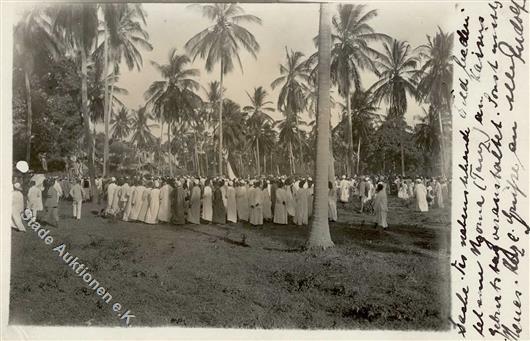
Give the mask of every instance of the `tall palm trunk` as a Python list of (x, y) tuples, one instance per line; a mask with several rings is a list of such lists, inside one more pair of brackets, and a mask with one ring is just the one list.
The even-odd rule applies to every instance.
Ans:
[(353, 138), (352, 129), (351, 106), (351, 102), (350, 85), (348, 80), (346, 87), (346, 104), (347, 126), (348, 131), (347, 136), (348, 142), (347, 149), (347, 173), (350, 177), (353, 169)]
[(443, 132), (443, 128), (441, 116), (441, 110), (438, 110), (438, 118), (440, 129), (440, 143), (441, 151), (440, 149), (441, 161), (441, 176), (445, 177), (445, 145)]
[(223, 57), (221, 57), (220, 66), (220, 90), (219, 113), (219, 149), (218, 153), (219, 163), (219, 175), (222, 176), (223, 172), (223, 163), (222, 158), (223, 152), (222, 154), (223, 146), (222, 116), (223, 106), (223, 69), (224, 65), (223, 61)]
[(296, 171), (294, 161), (294, 156), (293, 151), (292, 144), (293, 143), (289, 142), (289, 155), (291, 170), (291, 174), (294, 174)]
[(32, 123), (32, 115), (33, 117), (32, 108), (32, 104), (31, 87), (29, 77), (29, 73), (26, 67), (24, 72), (26, 92), (27, 110), (27, 136), (26, 157), (26, 161), (31, 165), (31, 161), (30, 159), (31, 155)]
[(259, 144), (259, 137), (257, 137), (256, 140), (256, 149), (257, 167), (257, 175), (259, 176), (261, 175), (260, 162)]
[(171, 177), (173, 176), (172, 163), (171, 144), (171, 137), (170, 133), (171, 125), (171, 121), (169, 121), (168, 124), (167, 136), (168, 138), (168, 159), (169, 169), (169, 173)]
[(360, 133), (358, 138), (357, 155), (357, 161), (356, 170), (356, 174), (359, 175), (360, 156), (361, 139), (361, 137)]
[(98, 196), (97, 192), (97, 188), (95, 182), (95, 171), (93, 159), (92, 155), (92, 151), (94, 147), (90, 130), (90, 122), (88, 108), (87, 80), (88, 76), (87, 69), (87, 59), (86, 52), (84, 46), (84, 42), (82, 42), (81, 46), (81, 72), (82, 76), (81, 80), (82, 82), (81, 86), (82, 96), (82, 110), (84, 125), (86, 143), (88, 144), (88, 164), (90, 183), (94, 195), (91, 198), (91, 200)]
[(107, 26), (105, 23), (104, 28), (104, 123), (105, 135), (104, 142), (103, 165), (103, 176), (105, 177), (108, 172), (109, 146), (109, 125), (110, 119), (108, 110), (109, 106), (108, 81), (108, 33)]
[(330, 159), (329, 151), (330, 129), (329, 125), (331, 113), (330, 104), (330, 80), (331, 44), (331, 19), (332, 3), (320, 3), (320, 16), (318, 54), (318, 103), (315, 176), (314, 208), (313, 211), (314, 215), (307, 245), (311, 249), (325, 249), (334, 245), (331, 239), (328, 221), (328, 167)]

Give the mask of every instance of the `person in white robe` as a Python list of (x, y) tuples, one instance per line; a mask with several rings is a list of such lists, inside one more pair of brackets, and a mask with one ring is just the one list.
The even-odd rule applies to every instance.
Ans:
[(347, 180), (345, 175), (343, 175), (340, 184), (340, 200), (342, 203), (346, 203), (349, 202), (349, 196), (350, 186), (350, 182)]
[(115, 182), (117, 180), (113, 177), (112, 177), (107, 187), (107, 205), (106, 212), (109, 214), (114, 214), (112, 208), (112, 206), (116, 192), (117, 186)]
[(237, 223), (237, 215), (236, 192), (232, 181), (228, 181), (227, 192), (226, 191), (227, 201), (227, 221), (235, 223)]
[(32, 220), (35, 221), (38, 213), (38, 211), (42, 211), (43, 209), (42, 193), (43, 189), (42, 185), (38, 186), (35, 181), (31, 181), (30, 184), (30, 188), (28, 192), (27, 205), (27, 206), (32, 212)]
[(141, 206), (138, 217), (137, 221), (145, 222), (146, 220), (147, 213), (149, 208), (150, 197), (150, 193), (152, 189), (153, 184), (150, 180), (148, 183), (147, 181), (145, 188), (142, 193), (141, 202), (140, 206)]
[(120, 212), (125, 212), (125, 209), (130, 198), (130, 186), (126, 177), (122, 186), (121, 185), (119, 208)]
[(128, 190), (128, 199), (125, 206), (124, 213), (122, 219), (124, 221), (129, 221), (130, 218), (132, 220), (131, 216), (133, 209), (133, 202), (135, 199), (137, 191), (137, 184), (138, 184), (135, 180), (131, 180), (131, 185)]
[(263, 216), (261, 199), (261, 195), (260, 182), (255, 180), (253, 187), (249, 189), (249, 199), (250, 211), (249, 220), (250, 224), (255, 225), (253, 226), (263, 225)]
[(145, 190), (145, 187), (142, 180), (139, 180), (135, 190), (132, 196), (131, 207), (131, 212), (128, 218), (131, 221), (135, 221), (140, 219), (138, 219), (142, 205), (142, 200), (143, 194)]
[(69, 194), (72, 199), (73, 214), (73, 218), (79, 220), (81, 219), (82, 206), (83, 200), (83, 193), (81, 185), (79, 179), (76, 179), (74, 184), (70, 189), (70, 190)]
[(282, 224), (284, 225), (288, 223), (288, 216), (286, 204), (287, 199), (287, 195), (285, 190), (283, 186), (283, 181), (278, 181), (278, 187), (276, 191), (275, 203), (274, 216), (273, 222), (276, 224)]
[(121, 185), (116, 185), (113, 198), (111, 207), (111, 211), (113, 215), (117, 216), (121, 213), (121, 209), (120, 205), (122, 193), (122, 189)]
[(296, 225), (308, 225), (308, 189), (304, 187), (307, 184), (303, 180), (299, 182), (299, 187), (295, 194), (296, 210), (296, 214), (293, 220)]
[(167, 223), (171, 221), (171, 208), (170, 210), (171, 205), (170, 203), (171, 193), (173, 189), (167, 181), (164, 181), (164, 183), (160, 190), (160, 205), (158, 215), (158, 219), (159, 221)]
[(384, 229), (388, 228), (387, 219), (388, 208), (387, 201), (387, 197), (386, 190), (384, 184), (380, 183), (376, 186), (376, 191), (374, 195), (374, 203), (373, 205), (375, 214), (376, 226), (380, 226)]
[(427, 190), (425, 186), (420, 179), (416, 179), (416, 185), (414, 191), (414, 196), (416, 200), (416, 204), (415, 206), (417, 211), (423, 212), (427, 212), (428, 210), (427, 194)]
[(265, 221), (269, 221), (273, 218), (272, 213), (272, 206), (269, 188), (268, 189), (269, 184), (268, 183), (264, 183), (262, 187), (261, 194), (261, 198), (263, 214), (263, 218)]
[(238, 218), (241, 221), (248, 221), (249, 217), (249, 205), (247, 189), (245, 185), (245, 182), (242, 180), (237, 188), (236, 193), (236, 202)]
[(213, 214), (212, 200), (213, 192), (211, 186), (211, 181), (206, 179), (203, 191), (202, 204), (202, 219), (208, 222), (212, 222)]
[(333, 222), (335, 222), (338, 220), (337, 207), (336, 203), (337, 201), (337, 196), (336, 189), (332, 182), (330, 182), (332, 181), (328, 182), (328, 190), (329, 188), (328, 197), (328, 219)]
[(19, 182), (14, 184), (13, 189), (12, 196), (11, 227), (21, 232), (26, 232), (26, 229), (22, 221), (21, 215), (24, 210), (24, 198), (22, 192), (22, 188)]
[(190, 197), (188, 214), (187, 219), (189, 223), (196, 224), (200, 224), (201, 202), (201, 192), (199, 184), (199, 180), (195, 180), (192, 187)]
[(285, 185), (284, 189), (286, 194), (286, 206), (288, 214), (288, 216), (294, 217), (296, 215), (295, 204), (294, 198), (292, 192), (292, 186), (290, 182), (289, 183)]
[(158, 216), (160, 205), (160, 193), (159, 184), (157, 180), (156, 182), (155, 180), (153, 189), (150, 191), (149, 200), (149, 205), (146, 216), (145, 221), (148, 224), (157, 224), (158, 222)]

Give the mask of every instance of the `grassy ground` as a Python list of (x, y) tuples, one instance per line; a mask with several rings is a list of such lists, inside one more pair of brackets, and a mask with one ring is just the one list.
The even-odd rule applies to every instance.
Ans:
[[(265, 225), (257, 229), (244, 224), (228, 225), (146, 225), (137, 223), (111, 222), (90, 213), (98, 207), (91, 204), (83, 205), (84, 217), (80, 222), (68, 218), (71, 207), (67, 202), (61, 205), (62, 224), (60, 228), (49, 227), (55, 244), (65, 243), (67, 250), (87, 264), (90, 272), (113, 296), (112, 303), (119, 302), (136, 316), (132, 321), (132, 325), (168, 326), (267, 328), (416, 329), (448, 329), (449, 297), (449, 266), (447, 248), (449, 237), (449, 209), (420, 214), (405, 207), (395, 198), (390, 198), (389, 231), (373, 229), (373, 217), (354, 213), (351, 206), (339, 207), (339, 222), (331, 224), (331, 236), (337, 247), (316, 255), (300, 251), (308, 235), (308, 227)], [(12, 232), (10, 323), (46, 325), (81, 325), (118, 326), (123, 324), (109, 304), (104, 303), (31, 229), (24, 233)]]

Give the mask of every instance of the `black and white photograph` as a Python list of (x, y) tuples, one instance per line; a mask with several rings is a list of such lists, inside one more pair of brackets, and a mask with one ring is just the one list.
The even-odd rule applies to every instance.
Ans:
[(466, 267), (451, 258), (452, 234), (458, 233), (451, 215), (453, 191), (462, 185), (454, 176), (453, 129), (455, 98), (454, 71), (463, 34), (454, 28), (454, 16), (465, 14), (464, 4), (449, 2), (365, 2), (332, 3), (142, 3), (112, 2), (10, 3), (12, 44), (2, 48), (12, 55), (10, 108), (11, 144), (11, 205), (9, 241), (8, 324), (21, 326), (226, 328), (272, 330), (378, 330), (447, 332), (459, 324), (452, 312), (451, 272)]

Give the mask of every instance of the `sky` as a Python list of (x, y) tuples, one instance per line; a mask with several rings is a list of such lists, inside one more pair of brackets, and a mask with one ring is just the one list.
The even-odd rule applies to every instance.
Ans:
[[(247, 28), (253, 33), (260, 45), (260, 50), (256, 60), (247, 51), (241, 51), (243, 70), (236, 67), (233, 72), (225, 76), (224, 83), (227, 97), (244, 106), (250, 104), (246, 92), (252, 93), (254, 87), (263, 86), (270, 94), (269, 99), (276, 105), (279, 89), (271, 90), (270, 83), (279, 76), (279, 65), (285, 61), (285, 47), (304, 53), (307, 57), (316, 51), (312, 40), (318, 34), (319, 4), (241, 4), (245, 11), (262, 18), (262, 25), (246, 24)], [(176, 46), (178, 53), (185, 53), (184, 44), (194, 35), (211, 24), (207, 19), (202, 17), (200, 11), (185, 4), (165, 4), (143, 4), (148, 16), (146, 29), (153, 47), (152, 51), (143, 53), (144, 63), (141, 71), (129, 71), (123, 65), (119, 85), (129, 90), (129, 95), (121, 97), (123, 101), (130, 109), (136, 109), (145, 102), (143, 95), (150, 83), (161, 78), (150, 62), (167, 63), (168, 50)], [(374, 2), (367, 5), (367, 9), (377, 9), (379, 15), (370, 22), (375, 30), (389, 35), (400, 40), (406, 40), (414, 47), (426, 43), (426, 34), (435, 35), (438, 25), (447, 32), (449, 28), (449, 18), (454, 10), (454, 4), (449, 2), (427, 3), (390, 1), (392, 2)], [(210, 73), (206, 72), (203, 60), (197, 58), (192, 65), (201, 71), (199, 82), (204, 86), (211, 81), (220, 79), (218, 66)], [(409, 109), (405, 117), (411, 124), (416, 116), (422, 114), (422, 110), (413, 99), (409, 99)], [(368, 88), (377, 78), (366, 71), (362, 78), (364, 88)], [(332, 121), (338, 122), (338, 109), (334, 109)], [(282, 114), (276, 111), (272, 116), (276, 119), (282, 118)], [(205, 92), (201, 90), (201, 96), (205, 99)]]
[[(285, 48), (303, 52), (307, 57), (316, 51), (313, 41), (318, 32), (319, 12), (319, 5), (306, 3), (290, 4), (240, 4), (246, 12), (262, 18), (262, 25), (252, 24), (244, 25), (254, 35), (260, 45), (260, 50), (256, 59), (244, 50), (240, 54), (243, 70), (236, 66), (235, 70), (223, 78), (227, 97), (244, 106), (249, 104), (247, 92), (252, 93), (255, 87), (263, 86), (269, 94), (269, 98), (276, 108), (279, 89), (271, 89), (270, 83), (279, 76), (279, 65), (285, 61)], [(147, 13), (147, 30), (153, 50), (143, 52), (143, 67), (140, 71), (127, 69), (125, 65), (120, 65), (121, 75), (117, 85), (128, 90), (128, 94), (119, 97), (129, 109), (136, 109), (145, 103), (144, 93), (150, 84), (161, 77), (151, 64), (151, 60), (161, 64), (167, 63), (169, 50), (175, 47), (179, 53), (185, 53), (184, 45), (191, 37), (212, 24), (195, 8), (190, 8), (188, 4), (160, 3), (144, 3), (143, 7)], [(426, 35), (435, 35), (438, 26), (447, 31), (451, 29), (450, 18), (454, 10), (454, 2), (408, 2), (395, 1), (369, 2), (365, 10), (377, 9), (379, 15), (370, 22), (376, 32), (385, 33), (397, 39), (408, 41), (413, 48), (426, 43)], [(203, 59), (197, 58), (191, 66), (200, 70), (199, 81), (205, 88), (208, 82), (220, 79), (218, 66), (210, 73), (206, 72)], [(405, 117), (410, 124), (414, 122), (414, 117), (423, 113), (422, 109), (413, 99), (408, 98), (409, 107)], [(376, 81), (375, 75), (365, 71), (362, 75), (362, 84), (365, 89)], [(332, 124), (338, 123), (339, 111), (338, 106), (332, 110)], [(275, 119), (282, 119), (282, 113), (276, 112), (271, 115)], [(383, 103), (379, 113), (383, 114), (387, 111)], [(205, 100), (205, 91), (201, 90), (200, 96)], [(309, 120), (307, 114), (302, 114), (304, 120)], [(343, 101), (335, 95), (337, 101)]]

